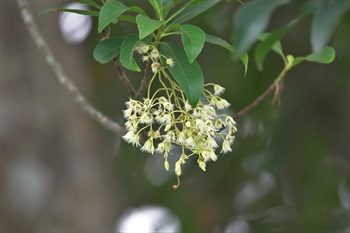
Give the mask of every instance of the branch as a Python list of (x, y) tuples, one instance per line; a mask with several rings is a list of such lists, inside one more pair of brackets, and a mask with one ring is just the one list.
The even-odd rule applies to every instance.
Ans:
[(119, 58), (114, 58), (113, 61), (115, 68), (120, 80), (121, 80), (126, 87), (129, 92), (130, 92), (132, 96), (136, 95), (136, 91), (133, 86), (130, 80), (127, 76), (123, 68), (120, 63)]
[(285, 67), (279, 75), (264, 93), (255, 99), (251, 104), (247, 106), (239, 112), (234, 116), (233, 117), (234, 120), (236, 120), (246, 113), (253, 109), (254, 108), (259, 104), (275, 89), (275, 92), (272, 104), (274, 104), (280, 95), (283, 88), (283, 81), (286, 74), (289, 70), (291, 67), (288, 65), (285, 66)]
[(28, 30), (32, 38), (45, 60), (48, 65), (51, 69), (55, 75), (60, 84), (73, 96), (74, 100), (82, 110), (90, 116), (94, 120), (107, 129), (119, 135), (124, 135), (125, 131), (124, 127), (113, 121), (94, 108), (91, 104), (89, 104), (65, 72), (62, 67), (53, 54), (48, 44), (42, 35), (37, 26), (32, 13), (29, 8), (28, 0), (16, 0), (21, 13), (22, 18), (25, 24), (26, 29)]
[(150, 81), (151, 69), (152, 61), (150, 58), (147, 62), (143, 78), (141, 82), (140, 86), (138, 90), (134, 96), (134, 99), (140, 99), (142, 97), (148, 86)]

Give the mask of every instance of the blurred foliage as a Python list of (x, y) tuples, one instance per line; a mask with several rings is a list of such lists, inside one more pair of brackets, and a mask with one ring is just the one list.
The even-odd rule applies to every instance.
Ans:
[[(169, 175), (166, 181), (154, 186), (144, 166), (157, 155), (142, 154), (137, 148), (132, 148), (123, 142), (114, 163), (115, 178), (122, 184), (124, 209), (149, 203), (162, 205), (171, 209), (181, 220), (183, 232), (222, 232), (232, 220), (243, 219), (249, 226), (249, 232), (347, 232), (349, 228), (349, 209), (341, 200), (348, 197), (348, 191), (342, 198), (339, 190), (344, 186), (349, 187), (350, 170), (349, 149), (349, 66), (350, 55), (344, 51), (349, 50), (348, 38), (350, 37), (350, 16), (348, 12), (339, 22), (330, 43), (336, 50), (338, 55), (331, 65), (303, 64), (288, 74), (285, 81), (285, 89), (281, 98), (281, 104), (271, 106), (269, 98), (237, 122), (239, 130), (234, 150), (231, 154), (223, 156), (215, 163), (208, 164), (208, 170), (204, 173), (198, 169), (187, 169), (182, 177), (180, 190), (174, 191), (170, 188), (177, 181)], [(229, 52), (207, 44), (198, 59), (203, 69), (206, 81), (214, 80), (227, 88), (225, 97), (232, 102), (232, 110), (236, 112), (246, 106), (266, 89), (283, 66), (278, 56), (270, 54), (265, 62), (264, 72), (260, 72), (252, 65), (246, 77), (243, 78), (243, 66), (238, 63), (230, 63)], [(190, 21), (211, 34), (224, 36), (228, 42), (231, 38), (230, 32), (234, 21), (225, 22), (240, 5), (223, 3)], [(310, 53), (309, 32), (313, 22), (312, 17), (307, 17), (281, 41), (287, 54), (305, 55)], [(271, 22), (266, 31), (270, 32), (287, 23), (301, 8), (305, 1), (294, 1), (282, 7), (271, 16)], [(123, 25), (119, 25), (114, 33), (118, 34), (127, 32)], [(187, 167), (196, 166), (195, 161)], [(121, 103), (127, 99), (125, 93)], [(158, 176), (165, 176), (161, 171)], [(107, 99), (105, 103), (111, 104)], [(251, 59), (253, 54), (249, 52)]]
[[(284, 53), (302, 57), (323, 48), (328, 42), (338, 53), (333, 63), (326, 65), (311, 63), (302, 63), (288, 74), (284, 83), (284, 90), (279, 103), (271, 105), (272, 96), (268, 98), (257, 107), (237, 121), (238, 132), (233, 152), (222, 156), (218, 161), (209, 163), (207, 171), (203, 172), (197, 168), (196, 161), (187, 162), (179, 190), (174, 191), (171, 187), (177, 182), (172, 173), (164, 172), (161, 156), (142, 153), (139, 149), (129, 146), (118, 137), (107, 133), (104, 129), (98, 128), (104, 147), (100, 153), (109, 156), (110, 163), (106, 165), (106, 170), (111, 171), (118, 203), (109, 203), (118, 206), (117, 216), (121, 216), (128, 208), (151, 204), (166, 206), (181, 219), (182, 232), (224, 232), (231, 223), (243, 222), (242, 232), (350, 232), (350, 148), (348, 143), (350, 138), (349, 107), (350, 56), (349, 52), (350, 25), (349, 0), (306, 1), (302, 0), (287, 1), (283, 4), (272, 0), (267, 0), (275, 3), (275, 11), (268, 9), (264, 19), (256, 18), (256, 23), (268, 20), (269, 24), (262, 25), (260, 32), (264, 31), (273, 33), (281, 29), (302, 12), (313, 12), (286, 33), (279, 34), (275, 38), (282, 41)], [(231, 52), (207, 43), (197, 60), (202, 67), (206, 82), (214, 81), (227, 88), (224, 97), (232, 103), (229, 113), (234, 114), (249, 104), (268, 88), (283, 67), (283, 62), (278, 54), (272, 53), (266, 54), (263, 71), (259, 71), (252, 62), (245, 78), (242, 64), (231, 61)], [(98, 109), (122, 123), (122, 110), (129, 94), (116, 78), (112, 64), (102, 65), (93, 60), (93, 51), (100, 38), (94, 33), (83, 46), (90, 52), (87, 56), (93, 78), (92, 102)], [(242, 1), (245, 5), (232, 1), (222, 1), (211, 9), (189, 21), (212, 35), (220, 35), (227, 41), (239, 40), (232, 34), (239, 17), (238, 12), (254, 4), (263, 4), (266, 0)], [(247, 50), (252, 61), (260, 42), (258, 38), (260, 33), (255, 33), (253, 40), (242, 39), (242, 53)], [(111, 36), (119, 36), (137, 31), (137, 27), (126, 22), (120, 22), (112, 29)], [(130, 2), (139, 6), (147, 12), (151, 12), (151, 5), (135, 0)], [(138, 85), (142, 75), (128, 72), (132, 82)]]

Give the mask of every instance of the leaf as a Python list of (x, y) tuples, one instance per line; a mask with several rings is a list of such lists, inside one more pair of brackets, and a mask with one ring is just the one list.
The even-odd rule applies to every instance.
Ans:
[(91, 6), (96, 8), (99, 9), (100, 7), (95, 1), (91, 0), (79, 0), (78, 3), (79, 3)]
[(318, 53), (313, 53), (305, 57), (299, 57), (295, 58), (293, 62), (293, 66), (295, 66), (301, 62), (305, 60), (307, 61), (320, 63), (323, 64), (328, 64), (334, 61), (336, 52), (335, 52), (334, 48), (330, 47), (324, 47), (324, 49)]
[(235, 42), (235, 46), (236, 52), (234, 56), (235, 60), (239, 57), (250, 48), (257, 39), (261, 32), (265, 30), (269, 22), (270, 17), (274, 10), (278, 7), (290, 1), (291, 0), (286, 0), (268, 1), (268, 3), (264, 0), (255, 0), (245, 5), (239, 9), (235, 17), (234, 26), (235, 24), (235, 36), (234, 34)]
[(263, 64), (266, 57), (271, 50), (275, 51), (277, 53), (285, 60), (285, 56), (283, 52), (282, 46), (279, 40), (280, 39), (285, 36), (288, 32), (294, 28), (301, 19), (303, 17), (298, 17), (290, 22), (289, 24), (271, 33), (264, 33), (258, 37), (260, 38), (258, 39), (263, 40), (257, 46), (255, 50), (255, 61), (258, 69), (261, 71), (263, 70)]
[(177, 82), (184, 92), (188, 101), (193, 108), (196, 106), (199, 100), (202, 95), (204, 86), (204, 77), (201, 69), (199, 65), (196, 61), (190, 64), (187, 58), (184, 50), (179, 46), (175, 44), (171, 43), (163, 43), (160, 47), (161, 53), (167, 57), (173, 59), (175, 63), (174, 67), (168, 67), (168, 69), (171, 74)]
[(193, 25), (182, 25), (181, 28), (181, 36), (183, 45), (187, 56), (190, 63), (193, 63), (202, 50), (206, 39), (206, 36), (204, 31), (198, 27)]
[(45, 9), (40, 12), (39, 11), (39, 15), (41, 15), (52, 12), (67, 12), (79, 14), (86, 15), (95, 16), (99, 16), (99, 12), (95, 11), (82, 10), (76, 9), (71, 9), (61, 8), (57, 9), (53, 8), (49, 8)]
[(136, 17), (136, 21), (139, 33), (139, 38), (142, 39), (149, 35), (163, 24), (163, 21), (154, 20), (149, 18), (142, 15), (137, 15)]
[(328, 0), (326, 1), (319, 1), (320, 7), (316, 12), (312, 22), (311, 31), (311, 44), (313, 52), (318, 52), (326, 45), (330, 38), (333, 32), (335, 27), (341, 16), (345, 14), (350, 8), (350, 0), (334, 0), (330, 1)]
[(118, 17), (118, 20), (123, 21), (134, 23), (136, 23), (136, 19), (135, 16), (126, 15), (122, 15)]
[(233, 46), (231, 45), (226, 41), (218, 37), (212, 35), (206, 34), (206, 42), (216, 45), (218, 45), (232, 52), (233, 52)]
[(125, 37), (112, 37), (110, 38), (105, 40), (98, 43), (94, 50), (93, 55), (96, 61), (100, 62), (100, 63), (104, 64), (110, 61), (114, 58), (120, 53), (120, 49), (124, 40)]
[(188, 4), (183, 7), (185, 8), (180, 9), (179, 13), (176, 12), (171, 18), (172, 19), (169, 23), (169, 27), (170, 26), (176, 23), (182, 24), (184, 22), (204, 12), (220, 2), (220, 0), (195, 0)]
[(130, 7), (128, 10), (131, 11), (138, 13), (142, 15), (147, 16), (147, 15), (144, 10), (139, 7), (135, 6)]
[(103, 29), (115, 20), (126, 11), (129, 9), (129, 8), (120, 2), (116, 1), (112, 1), (107, 3), (101, 8), (100, 13), (98, 20), (98, 33), (101, 33)]
[(140, 72), (141, 70), (138, 66), (136, 62), (133, 57), (134, 48), (139, 42), (139, 36), (136, 34), (131, 34), (127, 36), (126, 36), (122, 44), (120, 52), (120, 61), (123, 66), (128, 69), (132, 71), (135, 71)]
[(244, 54), (240, 56), (240, 60), (241, 60), (244, 66), (244, 76), (246, 76), (248, 68), (249, 61), (249, 57), (247, 53), (245, 52)]
[[(206, 34), (206, 42), (216, 45), (218, 45), (232, 52), (233, 55), (234, 49), (235, 48), (226, 41), (218, 37), (212, 35)], [(246, 74), (248, 69), (249, 57), (247, 53), (243, 53), (245, 54), (241, 55), (240, 59), (242, 62), (243, 63), (245, 72), (244, 73), (244, 77)]]
[(148, 0), (150, 4), (151, 4), (155, 11), (158, 17), (158, 19), (162, 20), (166, 18), (174, 1), (172, 0)]

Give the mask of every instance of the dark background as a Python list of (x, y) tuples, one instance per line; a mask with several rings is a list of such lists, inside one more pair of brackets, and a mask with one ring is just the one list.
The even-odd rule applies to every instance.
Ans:
[[(1, 84), (1, 135), (0, 185), (1, 195), (0, 218), (0, 232), (114, 232), (121, 217), (133, 208), (141, 208), (147, 205), (164, 207), (178, 217), (183, 232), (350, 232), (350, 154), (349, 141), (350, 125), (349, 121), (350, 35), (350, 13), (346, 14), (339, 23), (330, 42), (337, 52), (335, 61), (328, 65), (305, 63), (298, 66), (287, 75), (281, 104), (271, 105), (271, 96), (256, 108), (237, 121), (238, 132), (233, 152), (220, 156), (219, 161), (208, 163), (206, 172), (202, 172), (194, 161), (188, 163), (181, 178), (183, 182), (178, 190), (171, 189), (177, 178), (170, 172), (164, 172), (161, 156), (145, 154), (137, 148), (132, 147), (93, 121), (76, 106), (72, 99), (56, 80), (25, 29), (15, 1), (11, 0), (0, 0), (1, 4), (1, 60), (0, 64)], [(45, 37), (67, 72), (90, 102), (98, 109), (119, 123), (123, 123), (122, 110), (129, 94), (119, 81), (112, 64), (101, 65), (93, 60), (92, 52), (99, 39), (94, 18), (92, 32), (85, 42), (78, 45), (67, 44), (61, 37), (58, 22), (58, 13), (35, 17)], [(268, 55), (263, 73), (256, 70), (252, 52), (250, 66), (247, 76), (243, 78), (243, 66), (240, 62), (232, 63), (229, 53), (223, 49), (212, 45), (206, 45), (198, 60), (203, 69), (206, 81), (218, 83), (226, 88), (224, 96), (231, 104), (230, 112), (237, 112), (246, 106), (265, 90), (283, 68), (281, 59), (275, 54)], [(208, 12), (191, 21), (208, 32), (231, 41), (232, 25), (232, 15), (240, 5), (236, 3), (222, 2)], [(282, 41), (286, 54), (305, 55), (310, 53), (309, 35), (311, 18), (307, 18)], [(269, 30), (282, 26), (298, 14), (302, 1), (295, 1), (278, 9), (272, 17)], [(31, 9), (36, 13), (47, 7), (62, 7), (67, 1), (56, 0), (48, 1), (31, 0)], [(113, 28), (113, 35), (121, 35), (136, 29), (123, 22)], [(136, 85), (140, 81), (141, 74), (127, 73)], [(171, 224), (165, 221), (158, 224)]]

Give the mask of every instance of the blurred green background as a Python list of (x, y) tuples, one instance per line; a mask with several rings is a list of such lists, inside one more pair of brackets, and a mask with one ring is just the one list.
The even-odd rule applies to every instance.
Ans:
[[(350, 120), (349, 95), (350, 65), (350, 13), (343, 16), (336, 29), (329, 44), (335, 48), (337, 55), (333, 63), (326, 65), (305, 62), (294, 69), (287, 75), (280, 104), (271, 105), (272, 96), (237, 121), (238, 132), (233, 152), (220, 156), (217, 162), (208, 163), (206, 172), (202, 172), (194, 161), (189, 161), (181, 178), (181, 187), (174, 191), (171, 186), (177, 182), (173, 172), (164, 172), (162, 156), (142, 153), (138, 148), (134, 148), (93, 121), (78, 108), (66, 91), (59, 84), (39, 53), (24, 26), (15, 0), (1, 0), (1, 68), (1, 135), (0, 189), (1, 193), (0, 218), (0, 232), (125, 232), (129, 229), (144, 229), (137, 232), (289, 232), (350, 232)], [(111, 63), (102, 65), (94, 61), (92, 52), (99, 39), (96, 30), (97, 20), (93, 21), (92, 31), (86, 40), (79, 44), (69, 44), (62, 39), (58, 22), (59, 14), (51, 13), (36, 18), (42, 32), (65, 69), (90, 102), (98, 109), (119, 123), (123, 123), (122, 110), (129, 95), (119, 80)], [(230, 110), (234, 114), (250, 103), (265, 90), (276, 77), (283, 67), (281, 59), (275, 54), (268, 55), (263, 72), (257, 71), (251, 52), (249, 72), (243, 78), (243, 65), (239, 62), (233, 63), (227, 50), (207, 44), (198, 60), (203, 69), (206, 81), (218, 83), (226, 88), (224, 96), (231, 104)], [(212, 9), (191, 21), (211, 34), (224, 37), (227, 41), (232, 41), (232, 16), (241, 4), (222, 1)], [(307, 55), (311, 52), (309, 40), (311, 18), (307, 18), (282, 41), (286, 54)], [(268, 31), (284, 25), (297, 15), (304, 1), (296, 0), (278, 9), (273, 15)], [(47, 7), (59, 8), (70, 1), (56, 0), (46, 1), (32, 0), (29, 5), (35, 14)], [(120, 35), (136, 30), (134, 26), (122, 22), (112, 29), (112, 35)], [(128, 73), (135, 85), (139, 83), (142, 74)], [(133, 222), (129, 219), (137, 213), (145, 214)], [(125, 226), (127, 220), (131, 222), (132, 228)], [(159, 211), (157, 215), (144, 210)], [(146, 9), (151, 10), (144, 0)]]

